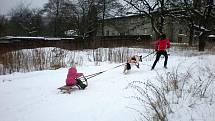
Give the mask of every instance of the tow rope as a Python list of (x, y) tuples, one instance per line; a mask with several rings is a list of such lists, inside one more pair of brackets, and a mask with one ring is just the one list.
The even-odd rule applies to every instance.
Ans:
[[(107, 71), (111, 69), (114, 69), (124, 65), (126, 64), (121, 64), (119, 65), (114, 67), (106, 70), (102, 71), (92, 74), (85, 76), (83, 76), (87, 79), (89, 79), (94, 77)], [(153, 52), (152, 52), (147, 55), (143, 57), (142, 58), (142, 59), (147, 57), (155, 52), (154, 50)]]
[(103, 73), (111, 69), (114, 69), (124, 65), (126, 64), (121, 64), (119, 65), (114, 67), (103, 71), (92, 74), (85, 76), (86, 79), (89, 79)]
[(143, 57), (142, 58), (142, 59), (147, 57), (152, 54), (156, 52), (154, 51), (152, 52), (147, 55)]

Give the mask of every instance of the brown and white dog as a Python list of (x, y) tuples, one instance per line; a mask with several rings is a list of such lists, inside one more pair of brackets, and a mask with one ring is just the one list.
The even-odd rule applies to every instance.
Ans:
[(135, 55), (133, 56), (128, 58), (126, 63), (124, 69), (123, 73), (126, 74), (131, 68), (131, 64), (135, 64), (138, 69), (139, 67), (139, 62), (142, 62), (142, 54), (141, 56)]

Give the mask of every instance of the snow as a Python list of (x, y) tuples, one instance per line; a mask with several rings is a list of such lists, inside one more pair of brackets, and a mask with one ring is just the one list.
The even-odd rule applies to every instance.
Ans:
[(185, 34), (177, 34), (180, 36), (188, 36)]
[(215, 35), (209, 35), (208, 37), (214, 38), (215, 36)]
[[(152, 72), (150, 69), (155, 57), (154, 55), (149, 56), (140, 63), (140, 67), (139, 69), (132, 65), (132, 67), (128, 74), (123, 74), (123, 65), (117, 68), (113, 68), (123, 63), (118, 63), (102, 62), (97, 65), (86, 60), (82, 66), (77, 66), (77, 70), (85, 75), (88, 75), (102, 71), (107, 70), (107, 71), (88, 80), (89, 86), (84, 90), (74, 89), (71, 94), (61, 94), (57, 88), (64, 85), (68, 69), (69, 68), (62, 68), (55, 70), (47, 70), (24, 73), (15, 73), (7, 75), (0, 75), (0, 93), (1, 97), (0, 104), (0, 113), (1, 121), (133, 121), (139, 119), (138, 113), (130, 108), (135, 107), (135, 109), (140, 110), (144, 107), (137, 102), (127, 97), (137, 94), (133, 90), (127, 89), (128, 84), (134, 81), (143, 81), (143, 82), (156, 80), (158, 73), (162, 75), (167, 72), (171, 72), (173, 70), (180, 64), (180, 71), (184, 72), (192, 66), (208, 65), (214, 69), (215, 65), (214, 59), (215, 55), (209, 54), (198, 54), (198, 52), (177, 52), (171, 51), (171, 55), (169, 56), (168, 69), (163, 69), (163, 64), (164, 58), (161, 58)], [(215, 112), (213, 109), (215, 108), (214, 99), (212, 98), (211, 104), (207, 103), (202, 104), (202, 101), (196, 101), (198, 110), (195, 112), (188, 107), (189, 101), (184, 99), (179, 101), (184, 102), (172, 107), (174, 113), (170, 114), (168, 117), (170, 121), (177, 121), (175, 120), (188, 121), (192, 117), (200, 120), (207, 119), (207, 121), (215, 121)], [(196, 53), (194, 57), (186, 53)], [(142, 52), (143, 57), (149, 53)], [(200, 73), (192, 73), (196, 75)], [(206, 100), (207, 98), (201, 99)]]
[(198, 29), (206, 31), (211, 31), (209, 30), (208, 29), (203, 27), (203, 26), (198, 25), (194, 25), (194, 27), (198, 28)]
[(28, 40), (29, 39), (33, 39), (46, 40), (56, 40), (69, 39), (75, 39), (73, 38), (64, 38), (50, 37), (34, 37), (20, 36), (4, 36), (6, 37), (1, 37), (0, 39), (24, 39)]

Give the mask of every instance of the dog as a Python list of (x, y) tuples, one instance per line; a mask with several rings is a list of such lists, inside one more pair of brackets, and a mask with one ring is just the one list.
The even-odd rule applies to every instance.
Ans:
[(142, 54), (141, 56), (135, 55), (133, 56), (128, 58), (126, 63), (124, 69), (123, 73), (126, 74), (131, 68), (131, 64), (135, 64), (138, 69), (139, 67), (139, 62), (142, 62)]

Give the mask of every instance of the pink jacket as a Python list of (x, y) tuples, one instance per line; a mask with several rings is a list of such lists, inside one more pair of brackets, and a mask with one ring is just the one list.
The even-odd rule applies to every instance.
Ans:
[(76, 68), (72, 67), (68, 70), (68, 72), (66, 81), (66, 85), (69, 86), (75, 85), (77, 82), (75, 79), (83, 75), (82, 73), (77, 73), (77, 72)]

